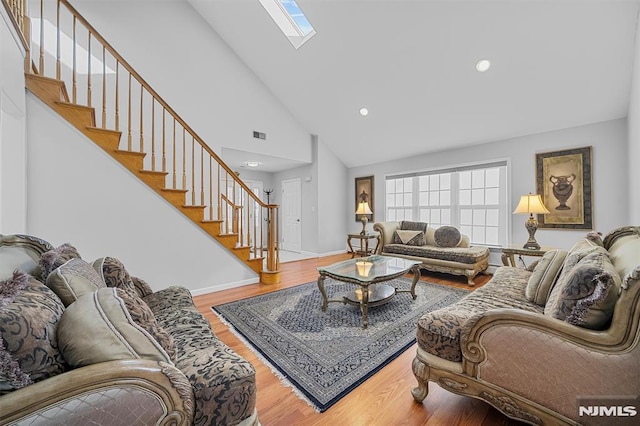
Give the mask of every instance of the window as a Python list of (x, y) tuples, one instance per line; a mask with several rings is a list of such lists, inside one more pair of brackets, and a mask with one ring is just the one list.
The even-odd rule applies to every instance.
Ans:
[(507, 245), (507, 234), (508, 216), (506, 182), (507, 167), (506, 160), (487, 164), (483, 164), (392, 176), (386, 177), (386, 220), (395, 221), (410, 220), (427, 222), (432, 228), (448, 225), (456, 226), (461, 232), (469, 236), (472, 243), (493, 246)]
[(300, 8), (294, 0), (259, 0), (262, 5), (274, 21), (296, 49), (297, 49), (308, 40), (315, 35), (315, 31)]

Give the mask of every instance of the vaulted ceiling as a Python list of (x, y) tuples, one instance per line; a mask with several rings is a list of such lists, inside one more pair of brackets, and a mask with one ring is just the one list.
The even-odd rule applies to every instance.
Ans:
[[(245, 63), (309, 132), (317, 135), (349, 168), (422, 153), (481, 143), (625, 117), (628, 110), (639, 0), (557, 0), (447, 1), (425, 0), (296, 0), (318, 33), (298, 50), (294, 49), (257, 0), (188, 0)], [(491, 60), (491, 68), (483, 74), (475, 70), (475, 63), (484, 58)], [(369, 115), (364, 117), (359, 114), (360, 107), (368, 107)]]

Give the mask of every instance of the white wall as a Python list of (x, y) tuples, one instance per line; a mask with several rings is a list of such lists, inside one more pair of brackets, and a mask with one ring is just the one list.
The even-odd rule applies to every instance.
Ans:
[[(152, 1), (74, 0), (73, 5), (96, 29), (218, 154), (222, 146), (310, 163), (311, 159), (310, 134), (295, 119), (202, 18), (186, 0)], [(268, 133), (268, 141), (253, 139), (253, 130)]]
[(628, 133), (629, 131), (628, 154), (629, 180), (630, 183), (628, 195), (629, 201), (629, 223), (635, 225), (640, 225), (640, 191), (638, 182), (640, 182), (640, 27), (640, 14), (636, 28), (635, 47), (635, 58), (632, 77), (632, 86), (630, 98), (630, 103), (628, 115)]
[(56, 245), (68, 242), (75, 246), (85, 260), (90, 261), (102, 256), (112, 256), (121, 260), (131, 274), (143, 278), (156, 290), (175, 284), (183, 285), (196, 294), (228, 288), (243, 284), (258, 282), (258, 276), (181, 213), (118, 163), (30, 93), (27, 97), (28, 149), (28, 200), (29, 206), (28, 231)]
[(27, 216), (26, 193), (26, 170), (25, 115), (24, 50), (11, 23), (4, 7), (0, 6), (0, 148), (0, 234), (26, 233)]
[[(593, 217), (595, 229), (605, 233), (616, 227), (629, 224), (628, 212), (629, 204), (627, 197), (620, 194), (629, 194), (630, 184), (627, 156), (627, 123), (625, 119), (616, 120), (499, 141), (481, 145), (429, 154), (367, 166), (349, 169), (348, 184), (352, 186), (355, 176), (375, 175), (375, 195), (376, 221), (384, 221), (385, 195), (385, 175), (406, 171), (425, 170), (452, 165), (478, 162), (500, 158), (509, 158), (511, 163), (510, 202), (514, 208), (521, 195), (536, 191), (535, 153), (589, 146), (593, 146)], [(568, 248), (580, 237), (589, 231), (583, 230), (539, 229), (536, 234), (537, 241), (542, 245), (556, 246)], [(513, 216), (511, 226), (511, 234), (513, 243), (526, 242), (528, 235), (524, 226), (524, 219), (520, 216)], [(353, 213), (349, 207), (345, 213), (351, 231), (358, 231), (358, 225), (352, 222)], [(349, 197), (354, 198), (353, 189), (349, 189)]]
[(346, 185), (348, 172), (346, 167), (340, 160), (325, 144), (321, 142), (321, 138), (316, 138), (315, 148), (317, 153), (318, 185), (317, 211), (318, 215), (318, 249), (320, 253), (330, 253), (345, 248), (346, 244), (347, 225), (344, 220), (343, 212), (345, 206), (349, 205), (350, 193), (347, 189), (353, 186)]

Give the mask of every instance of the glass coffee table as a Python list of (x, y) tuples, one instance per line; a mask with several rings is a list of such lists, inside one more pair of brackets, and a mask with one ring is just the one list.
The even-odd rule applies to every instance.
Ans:
[[(387, 256), (375, 255), (361, 258), (347, 260), (327, 266), (318, 268), (319, 275), (317, 283), (322, 296), (322, 311), (326, 312), (329, 303), (336, 302), (352, 304), (360, 307), (362, 314), (362, 328), (368, 328), (368, 308), (381, 305), (388, 302), (398, 292), (409, 292), (416, 299), (415, 287), (420, 277), (419, 261), (417, 261)], [(328, 299), (323, 282), (327, 276), (339, 281), (353, 284), (359, 286), (341, 299)], [(414, 274), (410, 290), (400, 290), (390, 285), (382, 283), (404, 275), (410, 271)]]

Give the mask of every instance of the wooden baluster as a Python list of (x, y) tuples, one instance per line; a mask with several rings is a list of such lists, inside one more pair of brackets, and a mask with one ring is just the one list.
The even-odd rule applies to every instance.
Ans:
[(87, 90), (87, 106), (92, 106), (92, 102), (91, 97), (92, 93), (91, 80), (91, 33), (89, 30), (88, 35), (88, 48), (87, 46), (88, 54), (88, 59)]
[(220, 220), (222, 219), (222, 213), (221, 182), (221, 167), (219, 163), (217, 163), (217, 190), (216, 188), (217, 194), (216, 193), (217, 203), (217, 219)]
[(180, 189), (186, 189), (186, 130), (183, 126), (182, 150), (182, 188)]
[(116, 58), (115, 82), (115, 130), (119, 132), (119, 76), (119, 62)]
[(225, 186), (224, 192), (227, 202), (226, 200), (224, 211), (225, 218), (224, 216), (226, 232), (228, 235), (229, 231), (229, 226), (228, 213), (229, 209), (228, 198), (228, 187), (229, 189), (228, 180), (228, 174), (225, 169), (225, 178), (224, 176)]
[(76, 28), (76, 17), (74, 14), (73, 19), (73, 27), (72, 32), (73, 41), (72, 43), (73, 45), (72, 50), (73, 48), (72, 56), (73, 54), (72, 63), (72, 101), (75, 105), (77, 102), (77, 51)]
[(155, 171), (156, 158), (155, 155), (155, 104), (155, 100), (152, 96), (151, 105), (152, 105), (151, 112), (151, 171)]
[(139, 152), (143, 153), (144, 151), (143, 118), (143, 98), (144, 88), (142, 84), (140, 86), (140, 123), (139, 136), (140, 134), (139, 143)]
[(200, 205), (205, 205), (204, 200), (204, 148), (201, 143), (201, 153), (200, 158), (201, 156), (200, 169), (200, 183), (201, 187), (200, 196)]
[(166, 119), (165, 118), (166, 108), (163, 107), (162, 122), (162, 172), (166, 172), (166, 142), (165, 129), (166, 125), (165, 123)]
[(209, 155), (209, 220), (213, 220), (213, 174), (212, 161), (212, 157), (213, 156)]
[(192, 159), (191, 164), (191, 205), (195, 205), (196, 198), (195, 191), (195, 138), (191, 134), (192, 139), (191, 154)]
[(61, 60), (60, 41), (61, 37), (60, 20), (60, 1), (57, 1), (56, 8), (56, 79), (60, 81), (61, 69)]
[(102, 71), (102, 128), (105, 129), (106, 127), (106, 64), (105, 47), (103, 44), (102, 53), (102, 60), (103, 64)]
[(24, 29), (25, 40), (27, 40), (28, 47), (26, 50), (25, 54), (24, 69), (25, 73), (31, 74), (33, 73), (31, 63), (31, 47), (32, 49), (31, 42), (31, 21), (29, 17), (25, 15), (24, 20), (23, 30)]
[(132, 76), (130, 72), (128, 75), (128, 150), (132, 152), (132, 95), (131, 97), (132, 89)]
[(172, 165), (173, 169), (172, 180), (172, 188), (176, 190), (176, 154), (177, 156), (176, 149), (176, 120), (174, 115), (173, 120), (173, 136), (172, 141), (173, 139), (172, 146)]
[(40, 44), (39, 69), (38, 71), (41, 76), (44, 76), (44, 0), (40, 0)]

